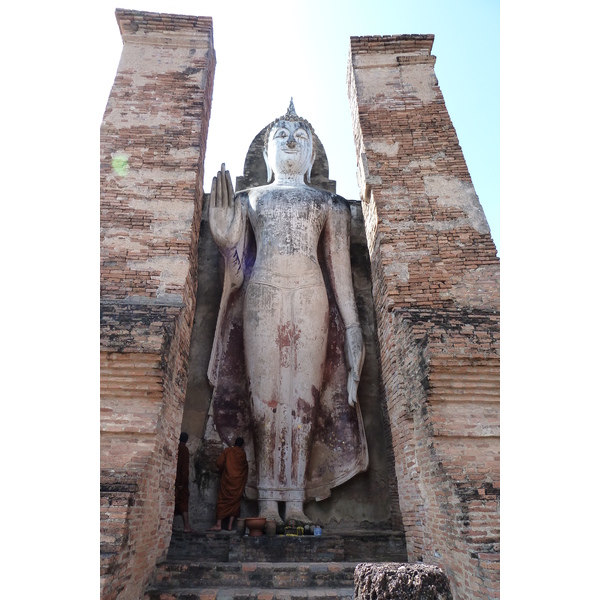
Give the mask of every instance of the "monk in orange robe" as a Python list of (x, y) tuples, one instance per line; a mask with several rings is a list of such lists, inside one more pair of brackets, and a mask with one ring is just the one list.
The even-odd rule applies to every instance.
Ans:
[(245, 452), (243, 448), (244, 440), (238, 436), (233, 447), (226, 448), (217, 459), (217, 466), (221, 473), (221, 477), (217, 503), (217, 521), (210, 531), (220, 531), (223, 519), (229, 518), (227, 530), (232, 530), (234, 518), (239, 516), (241, 500), (243, 496), (248, 475), (248, 464)]
[(175, 508), (174, 512), (175, 516), (182, 515), (184, 527), (184, 532), (193, 532), (193, 529), (190, 527), (188, 513), (189, 501), (189, 451), (186, 445), (189, 436), (186, 432), (182, 432), (180, 436), (180, 441), (178, 451), (178, 455), (175, 486)]

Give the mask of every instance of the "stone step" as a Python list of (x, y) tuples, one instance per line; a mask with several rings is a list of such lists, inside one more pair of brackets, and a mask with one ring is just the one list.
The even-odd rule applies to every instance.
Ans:
[(323, 598), (347, 600), (352, 600), (354, 595), (354, 587), (287, 589), (243, 588), (232, 588), (215, 587), (211, 588), (172, 588), (167, 592), (163, 589), (156, 588), (147, 590), (144, 595), (144, 600), (295, 600), (315, 598)]
[(355, 569), (357, 562), (306, 562), (302, 563), (260, 562), (227, 562), (179, 561), (169, 560), (157, 565), (154, 588), (186, 587), (190, 588), (259, 587), (266, 589), (317, 588), (353, 586)]
[(229, 560), (230, 548), (232, 539), (235, 533), (220, 533), (216, 534), (196, 533), (186, 533), (173, 531), (168, 552), (168, 559), (191, 558), (202, 558), (203, 561), (212, 562), (223, 562)]
[(385, 530), (380, 531), (353, 531), (334, 533), (325, 533), (320, 536), (286, 536), (280, 535), (272, 537), (264, 536), (258, 537), (240, 536), (233, 532), (207, 532), (193, 533), (173, 532), (167, 559), (200, 559), (204, 562), (289, 562), (297, 563), (308, 562), (408, 562), (404, 533)]

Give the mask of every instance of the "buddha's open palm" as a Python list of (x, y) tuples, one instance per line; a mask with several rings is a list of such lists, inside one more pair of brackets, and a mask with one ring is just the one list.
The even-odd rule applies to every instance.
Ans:
[(242, 234), (243, 226), (240, 201), (236, 200), (229, 172), (225, 170), (225, 166), (223, 162), (221, 169), (213, 179), (212, 183), (209, 207), (209, 226), (216, 244), (222, 250), (234, 249)]

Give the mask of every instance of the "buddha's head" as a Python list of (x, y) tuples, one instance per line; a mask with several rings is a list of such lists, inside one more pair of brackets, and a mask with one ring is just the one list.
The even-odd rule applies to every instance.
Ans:
[(297, 175), (302, 176), (306, 175), (308, 183), (310, 180), (310, 173), (315, 159), (316, 153), (313, 143), (313, 133), (312, 126), (304, 119), (296, 115), (293, 103), (291, 100), (287, 113), (274, 121), (268, 126), (265, 135), (264, 155), (267, 166), (267, 182), (271, 181), (272, 173), (290, 176)]

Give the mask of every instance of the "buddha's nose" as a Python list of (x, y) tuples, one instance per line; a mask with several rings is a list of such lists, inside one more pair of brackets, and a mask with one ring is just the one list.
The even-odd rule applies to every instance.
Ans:
[(295, 148), (296, 146), (296, 142), (294, 138), (292, 137), (290, 137), (287, 142), (287, 146), (290, 148)]

